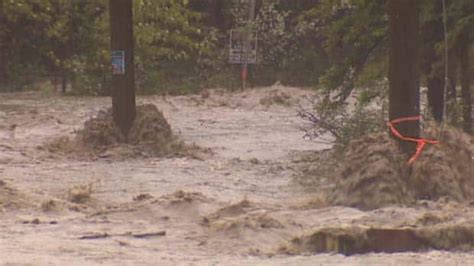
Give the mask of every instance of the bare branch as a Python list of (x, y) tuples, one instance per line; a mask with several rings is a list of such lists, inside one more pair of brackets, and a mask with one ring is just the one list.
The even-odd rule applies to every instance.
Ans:
[[(314, 114), (300, 107), (300, 109), (297, 114), (298, 116), (304, 120), (309, 121), (314, 126), (323, 130), (328, 132), (337, 139), (340, 139), (341, 136), (338, 132), (338, 127), (335, 125), (318, 117)], [(308, 130), (304, 130), (306, 131), (305, 137), (308, 137), (312, 139), (315, 135), (317, 138), (320, 134), (316, 132), (309, 133)]]

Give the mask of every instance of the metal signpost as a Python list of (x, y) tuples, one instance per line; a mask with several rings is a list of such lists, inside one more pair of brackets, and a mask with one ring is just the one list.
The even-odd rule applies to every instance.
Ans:
[(233, 64), (241, 64), (242, 66), (241, 76), (242, 84), (242, 89), (245, 89), (248, 73), (248, 64), (256, 64), (257, 58), (257, 32), (249, 29), (251, 26), (255, 16), (255, 0), (247, 0), (248, 4), (248, 23), (246, 28), (237, 30), (238, 29), (231, 30), (230, 37), (230, 41), (229, 62)]

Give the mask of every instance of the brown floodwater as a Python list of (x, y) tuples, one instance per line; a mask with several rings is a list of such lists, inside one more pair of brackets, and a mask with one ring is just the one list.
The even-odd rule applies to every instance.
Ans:
[(37, 92), (0, 94), (0, 264), (9, 265), (294, 265), (466, 265), (474, 262), (474, 253), (468, 249), (441, 251), (429, 248), (399, 253), (368, 253), (346, 256), (328, 248), (323, 252), (316, 252), (309, 247), (295, 244), (295, 239), (302, 239), (323, 228), (381, 227), (386, 228), (418, 228), (466, 224), (474, 219), (472, 205), (447, 202), (424, 202), (412, 207), (395, 206), (369, 211), (345, 207), (318, 206), (313, 204), (318, 197), (317, 189), (311, 192), (292, 181), (297, 166), (293, 163), (301, 154), (326, 149), (332, 145), (303, 139), (302, 121), (297, 115), (298, 105), (310, 108), (313, 92), (301, 89), (276, 86), (238, 92), (214, 90), (208, 95), (138, 97), (138, 103), (154, 103), (163, 113), (174, 133), (186, 143), (199, 145), (212, 151), (198, 157), (159, 158), (143, 156), (119, 158), (104, 156), (97, 158), (77, 158), (49, 152), (41, 148), (44, 144), (64, 136), (73, 137), (86, 121), (110, 105), (110, 99), (98, 97), (69, 97)]

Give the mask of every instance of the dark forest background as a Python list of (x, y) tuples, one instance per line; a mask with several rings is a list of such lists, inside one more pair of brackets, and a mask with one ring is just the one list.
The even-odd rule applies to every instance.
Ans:
[[(203, 88), (215, 87), (236, 88), (240, 87), (239, 66), (228, 64), (229, 33), (231, 29), (250, 27), (258, 32), (258, 64), (250, 68), (249, 83), (253, 86), (264, 86), (280, 81), (283, 85), (311, 87), (333, 93), (343, 100), (356, 88), (368, 99), (380, 93), (381, 83), (387, 77), (388, 51), (388, 27), (387, 0), (256, 0), (256, 20), (248, 21), (247, 0), (133, 0), (134, 22), (136, 81), (138, 94), (161, 93), (178, 94), (196, 92)], [(18, 91), (53, 86), (59, 91), (79, 95), (108, 95), (110, 91), (110, 55), (108, 0), (0, 0), (0, 91)], [(449, 60), (449, 99), (455, 102), (463, 97), (456, 89), (469, 82), (468, 76), (473, 73), (473, 62), (474, 2), (470, 0), (446, 0)], [(442, 1), (418, 0), (419, 15), (421, 84), (436, 94), (444, 85), (444, 41)]]

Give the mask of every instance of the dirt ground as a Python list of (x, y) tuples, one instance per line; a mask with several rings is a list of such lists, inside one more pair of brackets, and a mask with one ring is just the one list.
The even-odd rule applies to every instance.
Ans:
[[(139, 104), (155, 104), (162, 112), (175, 135), (186, 143), (207, 151), (196, 156), (157, 157), (153, 156), (114, 156), (121, 148), (87, 157), (77, 157), (49, 150), (44, 146), (59, 139), (72, 138), (82, 129), (84, 122), (110, 106), (110, 98), (66, 97), (35, 92), (0, 94), (0, 264), (5, 265), (315, 265), (465, 265), (474, 263), (474, 202), (459, 203), (448, 198), (435, 201), (421, 200), (409, 206), (391, 206), (365, 211), (349, 207), (327, 206), (317, 189), (309, 190), (294, 181), (294, 176), (309, 154), (328, 149), (329, 145), (303, 139), (303, 133), (299, 128), (303, 122), (296, 114), (298, 105), (309, 107), (312, 91), (276, 86), (232, 93), (219, 90), (210, 90), (201, 95), (168, 97), (160, 96), (138, 97)], [(328, 189), (328, 177), (320, 176), (321, 191)], [(390, 243), (382, 248), (373, 243)]]

